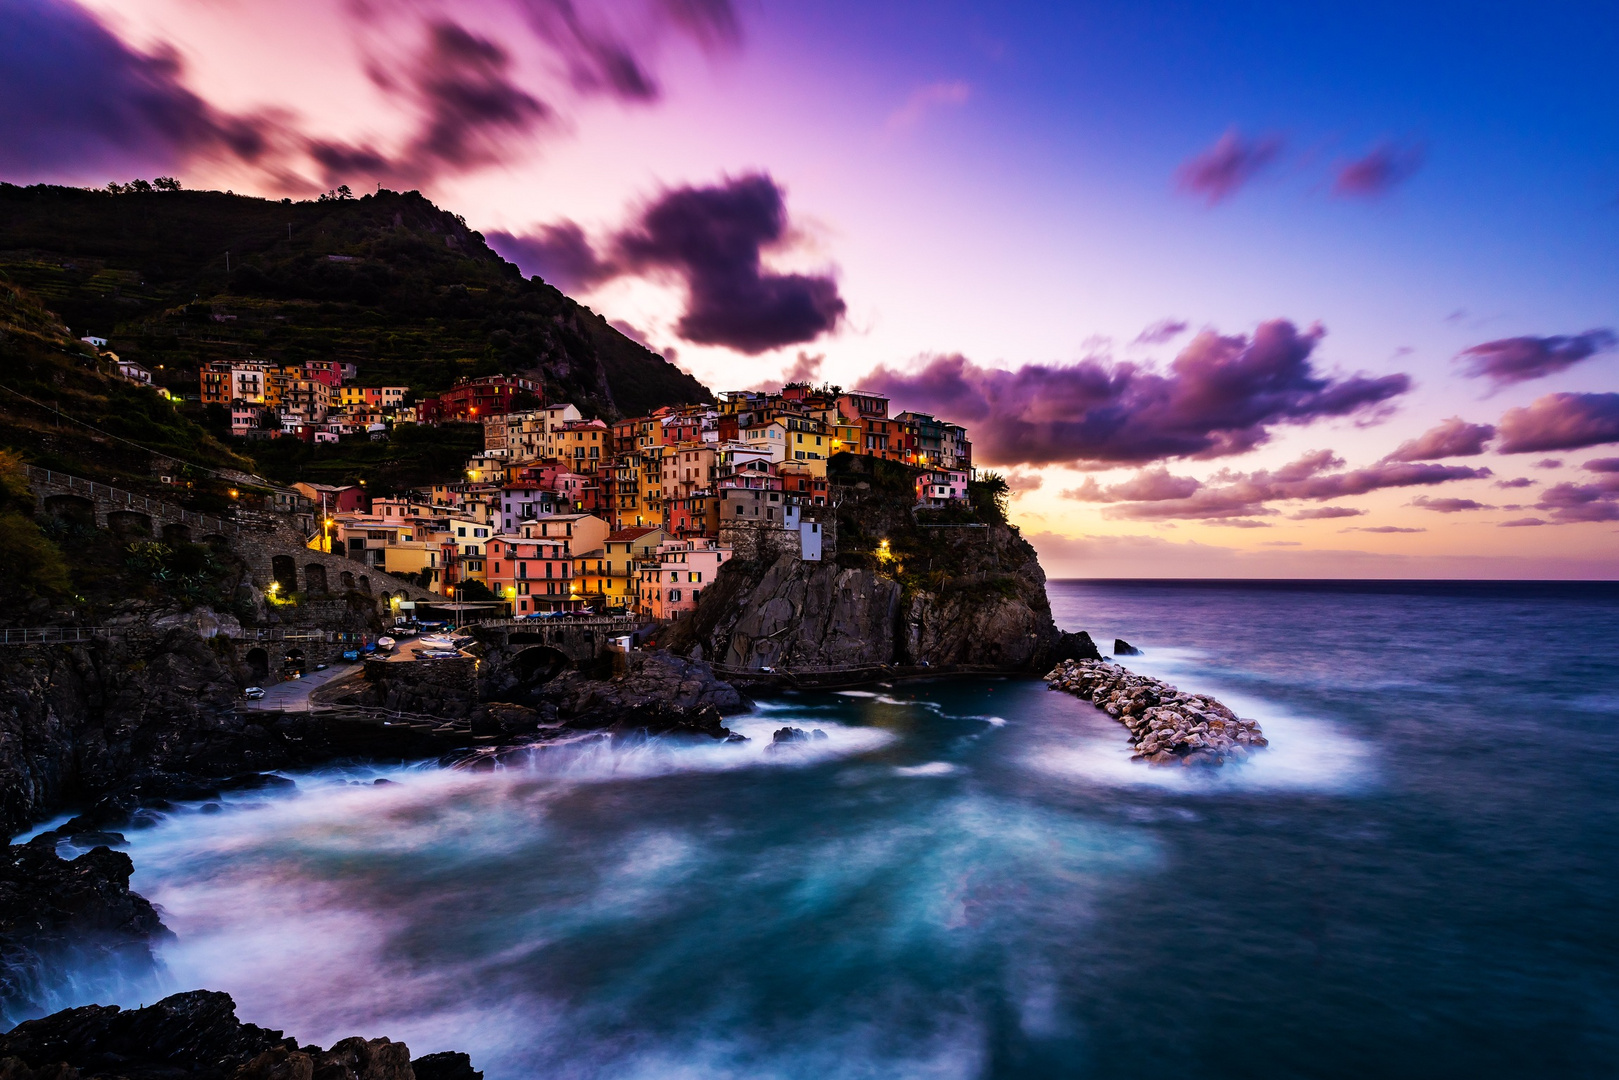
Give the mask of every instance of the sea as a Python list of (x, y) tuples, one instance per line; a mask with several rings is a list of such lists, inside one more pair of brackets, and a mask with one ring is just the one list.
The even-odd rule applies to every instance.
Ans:
[[(947, 679), (771, 697), (732, 724), (752, 740), (743, 746), (591, 745), (541, 751), (490, 772), (417, 763), (299, 773), (295, 787), (174, 808), (157, 826), (128, 834), (137, 888), (159, 905), (171, 930), (157, 978), (130, 981), (87, 970), (58, 988), (56, 1005), (114, 999), (131, 1006), (195, 986), (229, 991), (242, 1017), (324, 1045), (353, 1034), (407, 1041), (413, 1053), (464, 1049), (488, 1078), (765, 1079), (782, 1078), (1431, 1078), (1615, 1077), (1619, 1058), (1619, 583), (1056, 581), (1049, 588), (1058, 625), (1141, 648), (1129, 667), (1216, 698), (1262, 726), (1272, 745), (1246, 763), (1215, 769), (1153, 768), (1131, 760), (1123, 728), (1089, 705), (1030, 678)], [(772, 732), (787, 725), (826, 735), (792, 749), (769, 750)]]

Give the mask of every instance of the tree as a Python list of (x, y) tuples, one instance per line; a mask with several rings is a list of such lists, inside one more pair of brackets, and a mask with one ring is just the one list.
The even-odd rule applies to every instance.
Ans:
[(170, 191), (177, 191), (181, 190), (181, 184), (175, 177), (158, 177), (153, 180), (153, 185), (157, 190)]

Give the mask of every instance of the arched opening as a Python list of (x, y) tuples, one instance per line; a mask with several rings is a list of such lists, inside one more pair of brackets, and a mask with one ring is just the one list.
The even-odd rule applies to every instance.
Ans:
[(191, 531), (189, 527), (181, 523), (172, 523), (162, 526), (162, 536), (164, 542), (171, 544), (178, 544), (189, 543), (191, 539)]
[(107, 525), (119, 539), (126, 542), (149, 539), (153, 536), (152, 520), (148, 515), (135, 511), (119, 510), (108, 513)]
[(283, 662), (283, 678), (289, 678), (295, 676), (302, 676), (305, 672), (305, 658), (302, 649), (293, 648), (286, 652)]
[(546, 645), (535, 645), (516, 654), (512, 662), (513, 669), (525, 687), (534, 687), (548, 682), (573, 662), (564, 652)]
[[(372, 588), (369, 576), (361, 574), (358, 579), (359, 588), (362, 593), (368, 596), (372, 594)], [(386, 601), (387, 595), (386, 593), (382, 596)]]
[(269, 676), (269, 655), (266, 649), (259, 647), (251, 648), (246, 654), (245, 661), (251, 681), (255, 683), (262, 683)]
[(210, 534), (202, 537), (202, 542), (211, 549), (218, 553), (229, 549), (229, 542), (228, 538), (220, 534)]
[(343, 592), (350, 592), (354, 590), (356, 585), (354, 573), (345, 570), (340, 572), (340, 586)]
[(328, 592), (326, 573), (326, 568), (320, 563), (311, 563), (306, 566), (305, 571), (306, 593), (311, 596), (324, 595)]
[(296, 592), (298, 588), (296, 562), (291, 556), (279, 555), (272, 558), (272, 574), (275, 584), (279, 585), (280, 591), (284, 594)]
[(51, 515), (73, 523), (93, 526), (95, 522), (94, 504), (90, 499), (69, 494), (48, 495), (43, 502), (47, 513)]

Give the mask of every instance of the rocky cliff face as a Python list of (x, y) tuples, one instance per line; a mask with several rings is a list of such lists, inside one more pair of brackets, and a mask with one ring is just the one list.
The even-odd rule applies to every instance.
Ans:
[(129, 857), (102, 845), (69, 861), (57, 856), (53, 839), (8, 847), (0, 858), (0, 1026), (8, 1026), (29, 1015), (45, 997), (56, 971), (89, 969), (114, 970), (136, 976), (145, 974), (153, 962), (151, 943), (167, 933), (151, 903), (128, 888), (133, 865)]
[(231, 641), (224, 638), (205, 640), (189, 629), (177, 628), (164, 633), (77, 644), (8, 648), (0, 684), (0, 828), (12, 833), (67, 802), (93, 798), (137, 774), (167, 771), (193, 772), (213, 765), (224, 771), (251, 766), (253, 756), (232, 710), (242, 682)]
[(908, 486), (886, 491), (876, 482), (846, 476), (832, 487), (837, 506), (839, 552), (824, 562), (805, 562), (788, 554), (770, 561), (733, 561), (705, 591), (696, 612), (670, 628), (663, 639), (672, 652), (703, 657), (726, 669), (802, 671), (850, 669), (889, 664), (1042, 673), (1058, 660), (1098, 655), (1088, 636), (1062, 633), (1053, 623), (1037, 554), (1012, 525), (977, 520), (917, 521), (912, 513)]

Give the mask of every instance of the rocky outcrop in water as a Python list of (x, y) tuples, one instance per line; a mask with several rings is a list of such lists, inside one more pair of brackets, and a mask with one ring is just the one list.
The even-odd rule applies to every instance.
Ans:
[(1116, 656), (1130, 656), (1141, 655), (1142, 651), (1121, 638), (1115, 640), (1113, 647), (1113, 654)]
[(1107, 661), (1064, 661), (1044, 677), (1049, 689), (1066, 691), (1092, 703), (1125, 725), (1130, 733), (1129, 741), (1136, 749), (1135, 759), (1158, 765), (1217, 765), (1246, 758), (1251, 751), (1269, 745), (1256, 721), (1239, 719), (1232, 711), (1211, 697), (1183, 693), (1167, 683), (1131, 672)]
[(69, 968), (123, 971), (132, 975), (144, 974), (153, 965), (152, 944), (168, 934), (152, 904), (128, 887), (133, 865), (128, 856), (101, 845), (69, 861), (57, 856), (53, 837), (45, 837), (34, 843), (9, 846), (0, 860), (0, 1023), (12, 1024), (45, 996), (46, 987), (56, 971)]
[(326, 1050), (312, 1045), (300, 1046), (281, 1032), (240, 1022), (229, 994), (199, 990), (167, 997), (153, 1005), (133, 1010), (97, 1005), (74, 1008), (23, 1023), (0, 1038), (0, 1078), (14, 1080), (313, 1080), (481, 1080), (483, 1074), (473, 1069), (467, 1054), (439, 1053), (412, 1060), (407, 1045), (386, 1039), (345, 1038)]

